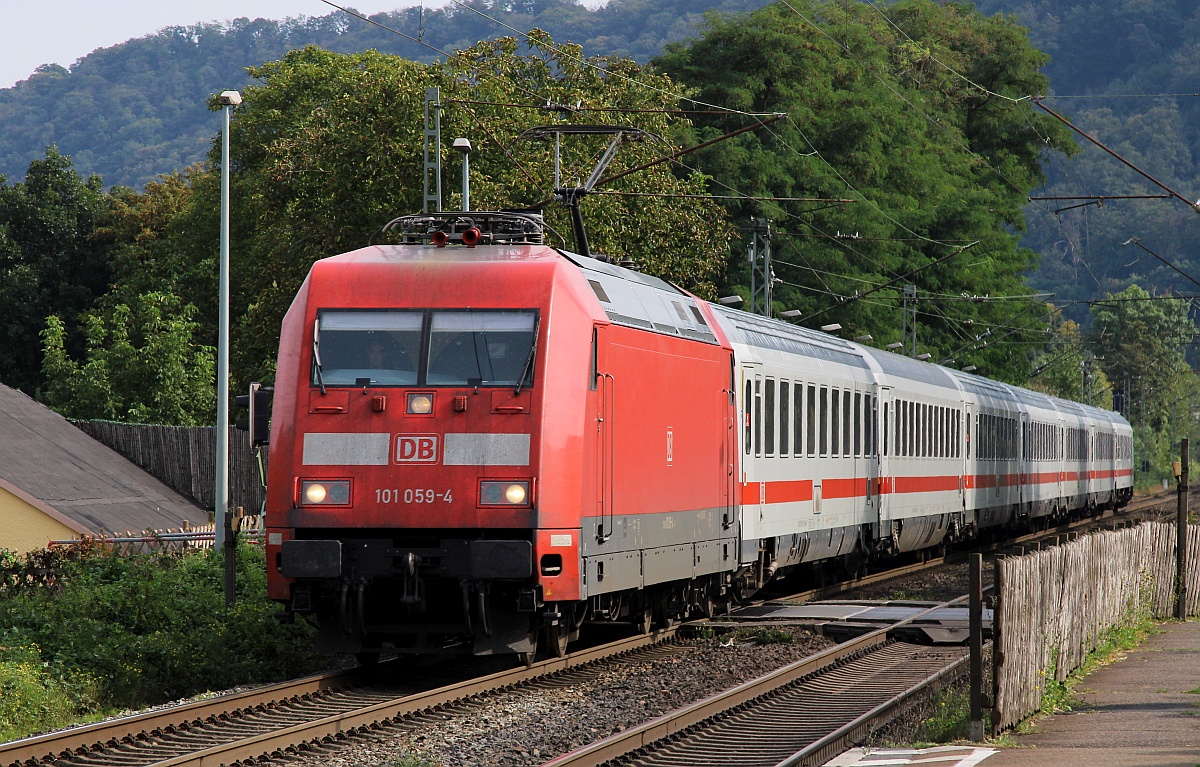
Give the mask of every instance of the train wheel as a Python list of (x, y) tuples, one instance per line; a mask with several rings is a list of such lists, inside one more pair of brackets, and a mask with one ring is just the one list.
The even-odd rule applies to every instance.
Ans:
[(567, 649), (570, 637), (570, 626), (564, 621), (560, 619), (559, 624), (547, 626), (543, 629), (543, 637), (548, 654), (555, 658), (561, 658), (567, 655)]
[(705, 618), (712, 619), (716, 614), (716, 601), (710, 588), (704, 588), (703, 593), (697, 602), (699, 614)]
[(517, 661), (519, 665), (523, 665), (527, 668), (531, 668), (535, 660), (535, 652), (522, 652), (517, 654)]

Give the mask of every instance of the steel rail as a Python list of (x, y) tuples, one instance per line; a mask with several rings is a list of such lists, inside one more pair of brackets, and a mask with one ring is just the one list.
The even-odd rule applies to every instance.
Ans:
[(948, 665), (916, 685), (886, 701), (778, 763), (775, 767), (802, 767), (807, 764), (823, 764), (858, 742), (878, 725), (891, 719), (892, 713), (924, 690), (945, 680), (952, 680), (970, 660), (969, 654)]
[[(327, 715), (252, 736), (230, 735), (229, 741), (186, 754), (143, 763), (160, 767), (213, 767), (239, 762), (254, 762), (294, 751), (303, 746), (342, 737), (423, 711), (511, 687), (666, 642), (676, 636), (679, 627), (671, 627), (532, 664), (376, 703), (346, 712)], [(212, 722), (232, 708), (240, 710), (281, 699), (270, 691), (292, 691), (302, 683), (284, 683), (242, 694), (231, 695), (130, 718), (12, 743), (0, 750), (0, 765), (29, 765), (90, 749), (101, 749), (137, 742), (151, 745), (158, 733), (169, 732), (169, 727), (204, 719)], [(303, 682), (321, 689), (331, 675), (308, 678)], [(136, 754), (121, 754), (120, 763), (136, 763)], [(304, 699), (304, 695), (288, 695), (288, 700)], [(114, 723), (125, 724), (124, 729), (115, 728)], [(104, 763), (102, 753), (94, 763)], [(156, 726), (145, 726), (153, 720)]]
[(917, 613), (902, 621), (855, 638), (703, 700), (681, 708), (638, 726), (633, 727), (545, 763), (542, 767), (596, 767), (738, 707), (762, 696), (772, 693), (813, 673), (831, 668), (840, 661), (887, 644), (890, 631), (938, 610), (965, 600), (965, 595)]
[(156, 763), (155, 767), (213, 767), (280, 756), (301, 746), (355, 734), (360, 731), (386, 725), (405, 716), (493, 691), (510, 687), (664, 642), (676, 635), (678, 627), (672, 627), (647, 634), (625, 639), (540, 662), (528, 667), (498, 673), (373, 705), (350, 713), (334, 715), (303, 724), (209, 748), (195, 753)]
[(343, 689), (351, 684), (355, 669), (347, 669), (265, 686), (238, 693), (231, 693), (193, 702), (22, 739), (0, 745), (0, 766), (54, 759), (58, 755), (160, 731), (168, 727), (210, 718), (230, 711), (251, 708), (276, 702), (309, 697), (326, 692)]

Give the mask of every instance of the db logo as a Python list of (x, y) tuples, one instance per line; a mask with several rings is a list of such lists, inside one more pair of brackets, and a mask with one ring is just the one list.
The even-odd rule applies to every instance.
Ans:
[(438, 441), (438, 435), (398, 435), (396, 439), (396, 462), (437, 463), (438, 459), (437, 445)]

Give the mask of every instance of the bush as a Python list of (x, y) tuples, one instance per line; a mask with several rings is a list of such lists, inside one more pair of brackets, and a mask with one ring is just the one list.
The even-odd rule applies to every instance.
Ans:
[(93, 678), (85, 674), (77, 674), (63, 681), (52, 676), (36, 645), (16, 647), (0, 647), (0, 743), (42, 731), (62, 728), (99, 709), (96, 697), (98, 686)]
[(273, 618), (276, 608), (266, 597), (264, 554), (260, 547), (242, 545), (237, 551), (237, 605), (228, 611), (224, 604), (222, 559), (211, 552), (198, 551), (181, 554), (166, 552), (129, 556), (99, 550), (65, 564), (57, 587), (22, 591), (0, 602), (0, 644), (11, 646), (39, 645), (50, 676), (63, 681), (80, 674), (99, 680), (98, 694), (101, 705), (130, 708), (160, 703), (208, 690), (281, 679), (311, 671), (326, 661), (312, 653), (310, 632), (304, 624), (282, 625)]

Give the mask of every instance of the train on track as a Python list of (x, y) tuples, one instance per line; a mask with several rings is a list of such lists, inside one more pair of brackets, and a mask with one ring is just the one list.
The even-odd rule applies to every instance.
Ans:
[(1132, 431), (1121, 416), (699, 299), (662, 279), (545, 245), (540, 214), (472, 211), (398, 218), (399, 244), (369, 247), (316, 262), (283, 321), (275, 385), (266, 511), (269, 591), (288, 615), (315, 618), (324, 648), (370, 656), (386, 648), (410, 653), (533, 653), (540, 640), (550, 654), (562, 655), (585, 621), (623, 621), (642, 631), (690, 614), (711, 615), (791, 568), (844, 566), (969, 539), (991, 528), (1024, 527), (1128, 502), (1132, 494)]

